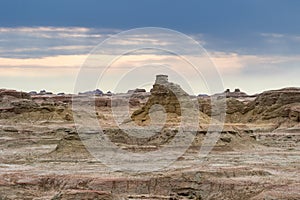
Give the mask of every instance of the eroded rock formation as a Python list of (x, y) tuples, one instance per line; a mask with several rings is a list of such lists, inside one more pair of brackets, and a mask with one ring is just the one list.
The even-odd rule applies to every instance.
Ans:
[[(64, 95), (35, 95), (29, 96), (23, 92), (8, 90), (0, 90), (0, 199), (66, 199), (171, 199), (175, 200), (190, 199), (300, 199), (300, 182), (299, 169), (300, 135), (299, 116), (300, 88), (286, 88), (279, 90), (268, 91), (251, 98), (233, 97), (227, 99), (227, 116), (224, 128), (212, 151), (204, 158), (199, 158), (199, 148), (207, 136), (207, 127), (211, 113), (210, 97), (198, 97), (200, 113), (199, 117), (208, 120), (198, 125), (202, 127), (195, 134), (195, 139), (188, 150), (174, 162), (168, 170), (149, 173), (129, 173), (121, 171), (112, 171), (99, 160), (95, 159), (84, 146), (81, 139), (77, 133), (72, 119), (71, 104), (72, 96)], [(148, 116), (158, 111), (153, 106), (159, 104), (163, 106), (156, 108), (161, 109), (173, 119), (181, 119), (182, 109), (177, 97), (189, 98), (187, 94), (176, 85), (169, 83), (165, 76), (159, 76), (150, 94), (142, 92), (130, 95), (124, 94), (117, 97), (124, 100), (112, 105), (109, 97), (96, 97), (96, 112), (105, 134), (112, 142), (125, 151), (154, 151), (158, 149), (160, 144), (164, 144), (173, 139), (178, 130), (174, 129), (159, 131), (151, 137), (138, 139), (125, 134), (115, 125), (113, 116), (110, 111), (110, 106), (119, 106), (132, 97), (138, 102), (129, 106), (134, 121), (140, 122), (149, 120)], [(91, 131), (86, 130), (87, 134), (97, 134)]]
[(132, 120), (139, 122), (146, 122), (150, 120), (149, 113), (154, 111), (161, 110), (168, 115), (172, 115), (172, 117), (181, 116), (182, 112), (182, 109), (186, 109), (190, 105), (188, 101), (189, 101), (189, 95), (178, 85), (174, 83), (168, 81), (168, 76), (164, 75), (157, 75), (155, 83), (150, 91), (151, 95), (146, 103), (142, 108), (135, 111), (131, 116)]

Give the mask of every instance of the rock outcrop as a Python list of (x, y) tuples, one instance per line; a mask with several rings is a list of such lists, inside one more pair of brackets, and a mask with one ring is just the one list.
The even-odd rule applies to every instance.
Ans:
[(179, 85), (172, 83), (168, 81), (168, 76), (164, 75), (157, 75), (155, 83), (150, 91), (151, 95), (146, 103), (142, 108), (137, 110), (133, 113), (131, 117), (133, 121), (140, 122), (145, 122), (150, 120), (149, 113), (154, 112), (159, 110), (162, 111), (168, 115), (177, 116), (181, 116), (182, 110), (188, 108), (188, 102), (189, 96)]
[[(223, 93), (214, 94), (213, 96), (219, 96), (220, 94), (226, 96), (228, 98), (245, 98), (249, 97), (252, 98), (258, 96), (256, 95), (248, 95), (247, 93), (243, 92), (238, 88), (237, 88), (232, 92), (231, 93), (230, 89), (226, 89)], [(200, 95), (200, 97), (202, 96), (204, 95)]]
[(102, 96), (103, 94), (103, 92), (99, 89), (95, 89), (97, 90), (82, 92), (80, 92), (79, 95), (83, 95), (98, 96)]
[(287, 120), (289, 119), (293, 121), (298, 121), (298, 107), (300, 104), (300, 88), (283, 88), (285, 89), (266, 91), (259, 95), (255, 100), (251, 102), (246, 106), (245, 111), (250, 114), (251, 112), (251, 116), (250, 120), (270, 120), (274, 119), (279, 120)]
[(27, 94), (29, 93), (19, 91), (13, 90), (0, 89), (0, 99), (1, 99), (6, 96), (9, 96), (21, 99), (30, 99), (30, 94)]
[(56, 96), (48, 96), (44, 95), (30, 96), (30, 94), (13, 90), (0, 90), (0, 119), (14, 120), (19, 122), (26, 121), (32, 121), (55, 120), (63, 120), (70, 121), (72, 120), (72, 116), (71, 112), (69, 108), (70, 97)]
[(146, 91), (146, 90), (141, 88), (137, 88), (133, 90), (128, 90), (127, 93), (145, 93)]
[(300, 120), (300, 88), (283, 88), (283, 89), (267, 91), (260, 94), (252, 101), (240, 101), (235, 99), (231, 99), (227, 101), (227, 114), (230, 115), (226, 118), (231, 122), (252, 123), (257, 125), (260, 124), (273, 124), (270, 130), (285, 128), (291, 128), (299, 124)]

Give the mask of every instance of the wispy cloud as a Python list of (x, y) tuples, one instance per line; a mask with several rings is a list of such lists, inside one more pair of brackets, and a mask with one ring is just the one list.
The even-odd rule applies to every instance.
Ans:
[[(34, 78), (39, 77), (50, 78), (71, 76), (75, 77), (81, 66), (85, 61), (92, 49), (107, 38), (120, 31), (112, 29), (99, 29), (79, 27), (21, 27), (19, 28), (0, 28), (0, 74), (2, 82), (7, 79), (13, 80), (17, 77), (25, 77)], [(105, 54), (102, 58), (114, 60), (107, 72), (114, 76), (126, 73), (136, 70), (140, 65), (142, 70), (138, 70), (139, 76), (151, 81), (153, 76), (152, 71), (156, 73), (162, 73), (166, 69), (181, 72), (181, 75), (190, 80), (195, 79), (195, 84), (199, 84), (196, 79), (195, 72), (181, 57), (171, 52), (164, 52), (164, 49), (180, 48), (183, 57), (187, 60), (194, 60), (199, 66), (200, 71), (208, 72), (212, 66), (205, 55), (193, 55), (194, 49), (189, 48), (189, 45), (182, 46), (181, 42), (176, 40), (168, 35), (158, 34), (156, 38), (151, 37), (151, 34), (139, 34), (123, 39), (118, 38), (109, 44), (109, 48), (105, 49)], [(300, 36), (275, 33), (262, 33), (257, 36), (261, 42), (255, 47), (259, 49), (262, 46), (270, 51), (244, 52), (239, 50), (225, 49), (221, 50), (210, 48), (209, 53), (211, 61), (215, 64), (221, 75), (228, 82), (233, 84), (236, 77), (255, 77), (263, 75), (271, 80), (272, 76), (280, 75), (285, 76), (287, 80), (300, 73), (300, 47), (299, 49)], [(189, 36), (202, 45), (207, 46), (214, 42), (204, 35), (196, 33)], [(99, 62), (100, 57), (89, 63), (89, 70), (94, 70), (96, 74), (98, 68), (107, 68)], [(162, 47), (158, 50), (141, 48), (149, 45)], [(127, 54), (118, 56), (120, 53), (124, 53), (125, 49), (138, 49)], [(104, 88), (109, 90), (110, 85), (114, 84), (113, 80), (108, 79), (107, 84)], [(272, 50), (278, 48), (277, 52), (272, 55)], [(279, 53), (286, 50), (283, 54)]]
[(270, 52), (273, 52), (280, 55), (286, 54), (292, 54), (297, 55), (295, 54), (300, 54), (300, 47), (299, 49), (300, 43), (300, 35), (294, 34), (271, 33), (270, 33), (261, 33), (260, 35), (262, 39), (262, 45), (263, 43), (265, 49), (269, 49)]
[[(0, 49), (1, 57), (14, 58), (34, 58), (64, 55), (87, 54), (96, 46), (111, 36), (114, 36), (114, 40), (107, 42), (110, 48), (105, 52), (117, 55), (122, 53), (124, 49), (140, 49), (149, 45), (160, 46), (161, 48), (172, 49), (178, 49), (178, 41), (172, 35), (157, 32), (149, 33), (142, 31), (138, 32), (134, 35), (124, 35), (122, 38), (114, 35), (122, 30), (114, 29), (84, 28), (85, 27), (18, 27), (16, 28), (0, 28)], [(196, 40), (198, 44), (202, 45), (206, 42), (200, 38), (203, 36), (200, 34), (189, 35)], [(194, 51), (189, 48), (185, 48), (185, 53), (192, 52)], [(153, 34), (156, 34), (155, 38), (152, 38)]]
[(287, 40), (300, 42), (300, 35), (290, 34), (273, 33), (261, 33), (261, 36), (267, 39), (272, 39), (283, 40)]
[(269, 38), (282, 38), (286, 36), (284, 34), (276, 33), (261, 33), (261, 36)]
[(1, 57), (16, 58), (35, 58), (49, 56), (62, 55), (85, 54), (92, 50), (94, 46), (95, 46), (107, 38), (111, 35), (121, 31), (116, 29), (101, 29), (78, 27), (17, 27), (15, 28), (0, 28), (0, 49)]
[(61, 66), (65, 67), (74, 66), (78, 66), (78, 64), (82, 63), (86, 57), (86, 55), (62, 55), (58, 56), (49, 57), (37, 58), (30, 58), (26, 59), (12, 58), (0, 58), (0, 64), (3, 66), (8, 66), (21, 67), (25, 65), (30, 66), (56, 66)]

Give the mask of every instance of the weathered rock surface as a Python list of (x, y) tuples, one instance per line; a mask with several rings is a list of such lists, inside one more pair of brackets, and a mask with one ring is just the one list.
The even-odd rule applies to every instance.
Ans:
[[(72, 96), (64, 95), (44, 95), (37, 97), (33, 94), (30, 98), (25, 94), (14, 91), (4, 91), (0, 97), (0, 199), (62, 199), (171, 199), (175, 200), (190, 199), (300, 199), (300, 177), (299, 173), (300, 165), (300, 133), (299, 116), (300, 88), (288, 88), (279, 90), (268, 91), (258, 95), (255, 99), (249, 98), (227, 98), (226, 122), (212, 151), (204, 158), (198, 155), (200, 147), (209, 134), (207, 131), (210, 124), (211, 107), (209, 97), (198, 97), (200, 125), (193, 141), (187, 151), (182, 154), (170, 167), (164, 171), (148, 173), (131, 173), (119, 171), (112, 171), (99, 160), (95, 159), (85, 147), (77, 133), (72, 120), (72, 113), (70, 107)], [(176, 126), (171, 129), (156, 130), (156, 134), (146, 138), (138, 138), (128, 135), (117, 126), (111, 111), (110, 106), (122, 106), (124, 102), (131, 102), (129, 108), (134, 121), (140, 122), (149, 120), (148, 116), (159, 112), (153, 109), (153, 105), (160, 104), (164, 111), (176, 123), (181, 120), (182, 110), (177, 108), (179, 102), (175, 94), (189, 97), (176, 85), (171, 84), (162, 76), (158, 80), (150, 94), (142, 92), (131, 94), (123, 94), (118, 96), (115, 104), (109, 104), (110, 97), (97, 97), (96, 113), (106, 136), (115, 144), (125, 151), (136, 152), (147, 152), (154, 151), (171, 141), (178, 131)], [(170, 91), (164, 84), (174, 88)]]
[[(266, 127), (268, 126), (267, 131), (276, 131), (276, 129), (291, 128), (299, 124), (300, 120), (299, 116), (300, 100), (300, 88), (284, 88), (284, 89), (268, 91), (264, 92), (260, 94), (253, 100), (245, 98), (227, 98), (226, 103), (227, 103), (226, 114), (226, 123), (238, 123), (251, 124), (259, 126), (259, 124), (267, 124)], [(199, 106), (199, 110), (209, 116), (211, 115), (211, 103), (210, 98), (198, 98)]]
[(22, 99), (30, 99), (30, 95), (28, 93), (24, 92), (16, 91), (17, 90), (12, 90), (0, 89), (0, 99), (4, 97), (5, 96), (9, 96)]
[[(151, 95), (148, 100), (142, 108), (134, 112), (131, 117), (132, 120), (137, 122), (137, 123), (141, 124), (149, 122), (150, 118), (149, 113), (157, 111), (161, 111), (167, 114), (167, 120), (170, 120), (170, 118), (178, 117), (182, 115), (182, 109), (188, 109), (193, 106), (189, 103), (190, 98), (189, 95), (178, 85), (174, 83), (169, 82), (167, 75), (157, 75), (155, 83), (150, 91)], [(159, 105), (159, 108), (154, 106)]]

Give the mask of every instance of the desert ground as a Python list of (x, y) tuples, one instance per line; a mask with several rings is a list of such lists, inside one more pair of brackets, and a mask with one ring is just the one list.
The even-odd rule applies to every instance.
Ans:
[[(155, 83), (151, 92), (136, 90), (123, 94), (84, 95), (52, 94), (31, 94), (24, 92), (6, 89), (0, 89), (0, 199), (33, 199), (37, 200), (48, 199), (56, 200), (75, 199), (222, 199), (250, 199), (254, 200), (273, 199), (300, 199), (300, 88), (286, 88), (268, 91), (250, 96), (238, 90), (224, 92), (226, 106), (224, 124), (216, 142), (207, 156), (201, 158), (198, 152), (209, 131), (209, 127), (216, 113), (212, 112), (211, 96), (191, 96), (192, 101), (198, 101), (197, 122), (198, 126), (194, 133), (194, 139), (186, 151), (165, 169), (147, 172), (139, 171), (113, 170), (99, 159), (95, 158), (85, 147), (76, 127), (72, 105), (75, 100), (83, 106), (93, 102), (94, 113), (106, 136), (117, 146), (126, 151), (144, 153), (157, 150), (172, 140), (177, 132), (183, 113), (176, 98), (181, 95), (186, 96), (178, 85), (167, 83), (172, 89)], [(126, 134), (114, 119), (123, 113), (118, 113), (119, 108), (128, 105), (130, 117), (122, 122), (129, 127), (142, 127), (138, 132), (153, 122), (164, 127), (149, 138), (135, 138)], [(165, 113), (164, 123), (154, 120)], [(155, 104), (161, 105), (163, 109), (151, 110)]]

